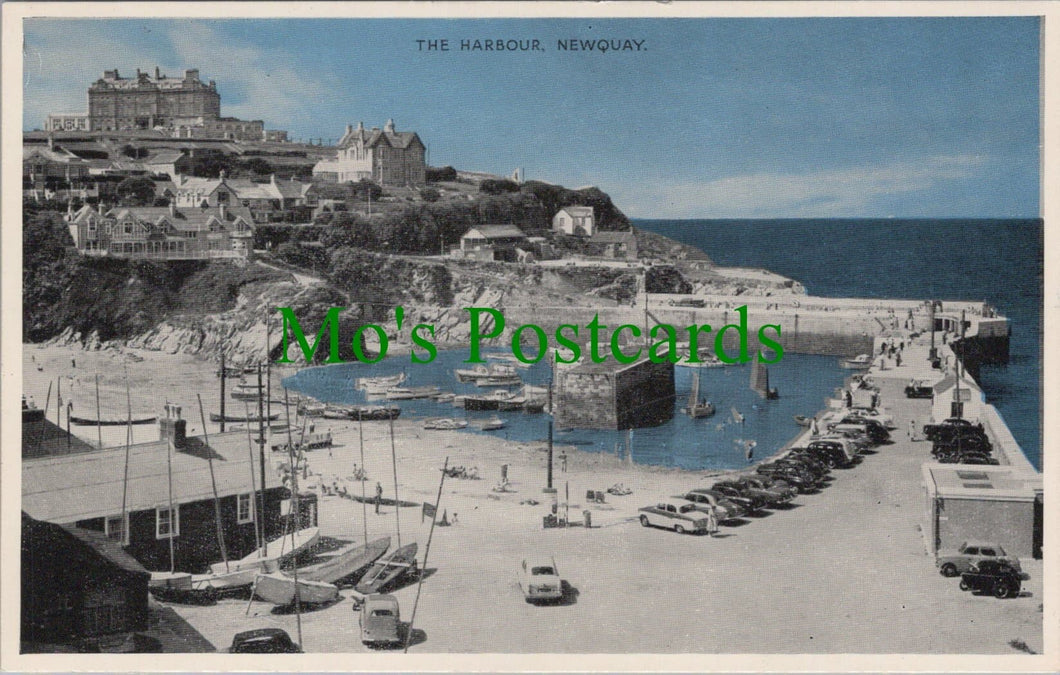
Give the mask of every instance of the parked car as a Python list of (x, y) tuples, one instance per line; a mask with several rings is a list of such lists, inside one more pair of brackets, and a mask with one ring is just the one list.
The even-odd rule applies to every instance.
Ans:
[(802, 453), (789, 453), (789, 454), (774, 461), (783, 465), (792, 465), (809, 473), (815, 480), (820, 481), (827, 477), (831, 471), (827, 465), (816, 458)]
[(954, 433), (953, 429), (956, 427), (964, 427), (969, 430), (974, 429), (982, 430), (978, 425), (972, 425), (970, 421), (962, 418), (948, 418), (939, 423), (933, 424), (925, 424), (922, 430), (925, 437), (929, 440), (935, 440), (942, 435)]
[(298, 644), (293, 642), (285, 630), (277, 628), (263, 628), (237, 633), (234, 638), (227, 652), (232, 653), (302, 653), (302, 650)]
[(984, 453), (972, 452), (968, 453), (959, 453), (956, 457), (955, 463), (959, 464), (974, 465), (1000, 465), (1000, 461)]
[(982, 437), (969, 436), (967, 437), (953, 437), (943, 440), (937, 440), (933, 443), (932, 450), (933, 455), (958, 451), (977, 451), (987, 453), (992, 452), (992, 445), (987, 439)]
[(772, 461), (773, 465), (792, 470), (799, 474), (805, 479), (809, 481), (815, 486), (822, 484), (827, 475), (826, 473), (819, 473), (808, 464), (797, 457), (785, 457)]
[(756, 472), (767, 476), (784, 480), (795, 487), (801, 493), (811, 492), (817, 488), (816, 480), (793, 467), (775, 463), (768, 463), (756, 467)]
[(523, 560), (520, 581), (520, 587), (527, 602), (536, 602), (550, 600), (557, 600), (562, 598), (562, 582), (553, 557), (537, 557)]
[(365, 598), (359, 614), (359, 621), (362, 644), (373, 646), (397, 646), (403, 644), (401, 633), (400, 611), (398, 601), (394, 596), (385, 594), (370, 594)]
[(890, 440), (890, 434), (883, 424), (876, 420), (854, 414), (849, 414), (840, 420), (839, 424), (853, 424), (864, 428), (865, 432), (872, 441), (877, 444), (883, 443)]
[(880, 409), (866, 406), (854, 406), (846, 409), (846, 414), (873, 420), (877, 421), (887, 429), (895, 429), (896, 425), (892, 416), (884, 412)]
[(671, 528), (678, 534), (688, 532), (699, 533), (708, 532), (708, 520), (692, 503), (684, 502), (677, 503), (671, 502), (660, 502), (654, 505), (640, 508), (639, 522), (645, 527), (652, 526)]
[(794, 498), (798, 494), (798, 490), (792, 485), (781, 479), (764, 475), (764, 474), (753, 473), (744, 475), (740, 480), (748, 480), (757, 482), (761, 487), (771, 490), (778, 490), (790, 498)]
[(786, 485), (782, 487), (779, 485), (771, 486), (767, 480), (760, 475), (748, 476), (742, 476), (735, 481), (739, 484), (747, 486), (761, 491), (766, 497), (769, 505), (774, 506), (787, 503), (791, 501), (797, 493), (795, 489)]
[(970, 590), (989, 593), (1000, 599), (1019, 596), (1021, 587), (1022, 573), (1005, 560), (983, 560), (961, 575), (960, 590)]
[(743, 516), (755, 512), (754, 502), (749, 498), (718, 490), (712, 486), (708, 488), (696, 488), (694, 492), (711, 495), (721, 500), (725, 500), (738, 506)]
[(836, 467), (847, 467), (851, 466), (859, 461), (860, 448), (849, 439), (837, 437), (822, 437), (811, 440), (807, 447), (811, 449), (821, 448), (825, 450), (834, 458)]
[(738, 505), (724, 498), (711, 494), (707, 494), (695, 491), (690, 491), (679, 497), (696, 505), (698, 510), (705, 512), (707, 508), (712, 507), (715, 509), (715, 514), (719, 521), (731, 520), (745, 515), (744, 509)]
[(956, 550), (940, 550), (936, 555), (936, 565), (943, 576), (953, 577), (970, 570), (972, 565), (985, 560), (993, 560), (1002, 559), (1011, 564), (1019, 572), (1021, 568), (1018, 559), (1009, 556), (1001, 546), (993, 543), (976, 541), (966, 541)]
[(914, 381), (907, 385), (904, 390), (906, 398), (923, 399), (929, 399), (934, 397), (933, 386), (926, 384), (921, 381)]
[(744, 485), (734, 481), (718, 481), (710, 487), (715, 490), (724, 494), (730, 498), (734, 497), (742, 497), (751, 500), (753, 512), (759, 511), (769, 506), (770, 501), (768, 496), (764, 491)]

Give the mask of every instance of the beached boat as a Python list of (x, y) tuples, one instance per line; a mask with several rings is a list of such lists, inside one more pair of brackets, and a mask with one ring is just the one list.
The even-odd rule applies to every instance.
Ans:
[(455, 418), (446, 418), (429, 418), (424, 421), (423, 428), (429, 430), (454, 430), (466, 428), (468, 424), (467, 420)]
[(841, 367), (848, 369), (868, 369), (872, 364), (872, 356), (868, 354), (861, 354), (855, 357), (841, 360), (840, 363)]
[(324, 561), (298, 568), (298, 576), (300, 580), (323, 582), (335, 584), (364, 570), (385, 554), (390, 545), (390, 537), (382, 537), (362, 545), (351, 545), (332, 554), (328, 554)]
[(218, 591), (235, 589), (251, 585), (259, 571), (252, 568), (247, 568), (227, 572), (192, 575), (191, 580), (191, 588), (195, 591), (204, 591), (213, 590)]
[[(260, 417), (254, 414), (249, 416), (239, 415), (223, 415), (223, 421), (227, 423), (240, 423), (266, 421), (276, 421), (279, 417), (279, 413)], [(210, 422), (222, 422), (222, 416), (218, 413), (210, 413)]]
[(296, 586), (298, 600), (303, 604), (322, 604), (334, 601), (339, 597), (338, 588), (333, 584), (325, 582), (306, 580), (299, 578), (297, 582), (292, 578), (279, 572), (274, 573), (258, 574), (254, 582), (254, 595), (260, 599), (278, 606), (287, 606), (293, 604), (296, 598)]
[(363, 594), (377, 593), (397, 581), (403, 576), (416, 569), (417, 545), (414, 541), (377, 560), (355, 587), (356, 591)]
[(480, 424), (480, 429), (484, 431), (491, 431), (503, 429), (506, 425), (505, 421), (496, 416), (494, 416)]
[(154, 598), (160, 601), (180, 604), (197, 605), (211, 605), (216, 603), (218, 595), (218, 589), (211, 587), (202, 588), (194, 585), (192, 574), (181, 572), (151, 572), (148, 589)]
[(157, 416), (143, 417), (128, 419), (93, 419), (74, 416), (70, 416), (69, 420), (71, 424), (84, 426), (88, 425), (95, 426), (124, 426), (129, 424), (136, 425), (150, 424), (157, 420)]
[(693, 418), (701, 418), (713, 416), (716, 412), (715, 406), (711, 402), (700, 399), (700, 379), (698, 370), (693, 372), (693, 382), (689, 400), (686, 406), (681, 409), (681, 412)]
[(247, 569), (270, 572), (276, 569), (284, 561), (314, 545), (319, 538), (319, 528), (313, 527), (300, 530), (292, 534), (285, 535), (269, 542), (240, 560), (211, 564), (211, 571), (215, 574), (224, 574)]
[(231, 393), (232, 398), (239, 400), (256, 401), (262, 396), (265, 389), (265, 384), (259, 385), (255, 383), (244, 383), (236, 384)]

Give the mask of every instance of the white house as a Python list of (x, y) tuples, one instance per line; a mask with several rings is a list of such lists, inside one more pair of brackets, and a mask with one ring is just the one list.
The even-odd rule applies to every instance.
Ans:
[(936, 383), (933, 387), (932, 410), (932, 418), (937, 422), (952, 417), (961, 417), (973, 422), (979, 421), (983, 413), (983, 393), (981, 389), (970, 377), (962, 376), (958, 384), (956, 376), (951, 373)]
[(593, 208), (581, 206), (568, 206), (556, 213), (552, 222), (552, 230), (571, 235), (594, 236), (596, 229)]

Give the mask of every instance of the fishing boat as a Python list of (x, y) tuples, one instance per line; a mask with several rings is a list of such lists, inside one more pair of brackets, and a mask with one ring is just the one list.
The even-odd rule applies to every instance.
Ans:
[(517, 395), (507, 399), (503, 399), (498, 401), (497, 409), (501, 411), (515, 411), (524, 409), (527, 401), (525, 397)]
[(234, 415), (225, 415), (223, 416), (218, 413), (210, 413), (210, 422), (243, 423), (265, 421), (276, 421), (279, 417), (278, 413), (259, 417), (258, 415), (252, 414), (248, 416)]
[(478, 365), (470, 369), (455, 369), (454, 373), (458, 381), (464, 383), (478, 383), (478, 381), (486, 378), (503, 377), (509, 378), (513, 377), (518, 379), (518, 374), (515, 368), (511, 364), (503, 363), (492, 363), (487, 366), (482, 365)]
[(864, 353), (851, 358), (843, 359), (840, 362), (841, 367), (848, 369), (868, 369), (872, 364), (872, 356)]
[(263, 570), (270, 572), (276, 569), (284, 561), (300, 553), (315, 544), (319, 538), (319, 528), (313, 527), (300, 530), (292, 534), (283, 536), (268, 542), (259, 549), (254, 551), (240, 560), (211, 564), (211, 571), (215, 574), (224, 574), (247, 569), (258, 571)]
[(327, 404), (310, 402), (304, 402), (298, 406), (298, 411), (303, 415), (310, 417), (323, 417), (327, 409)]
[(350, 419), (359, 419), (367, 421), (374, 420), (378, 420), (395, 419), (401, 415), (401, 408), (398, 406), (370, 406), (354, 406), (350, 412)]
[(480, 429), (484, 431), (491, 431), (503, 429), (506, 425), (505, 421), (495, 415), (482, 423), (481, 422)]
[(254, 582), (254, 595), (260, 599), (278, 606), (288, 606), (294, 603), (296, 596), (301, 604), (322, 604), (334, 601), (339, 595), (337, 586), (331, 583), (307, 580), (300, 578), (296, 581), (292, 578), (279, 572), (256, 575)]
[(713, 416), (716, 412), (715, 406), (711, 402), (700, 399), (700, 379), (698, 370), (693, 372), (693, 379), (692, 388), (687, 406), (682, 408), (681, 412), (693, 418), (701, 418)]
[[(497, 390), (483, 395), (468, 395), (463, 398), (463, 407), (467, 410), (499, 410), (502, 402), (508, 403), (514, 401), (519, 395), (505, 390)], [(525, 403), (525, 398), (520, 398), (520, 404)]]
[(396, 582), (403, 576), (416, 570), (417, 543), (412, 542), (377, 560), (355, 587), (356, 592), (364, 594), (377, 593)]
[(93, 419), (74, 416), (70, 416), (69, 420), (71, 424), (85, 426), (125, 426), (130, 424), (137, 425), (149, 424), (157, 421), (157, 416), (144, 417), (128, 419)]
[(526, 413), (536, 414), (544, 412), (546, 405), (546, 401), (542, 400), (528, 400), (524, 403), (523, 410)]
[(770, 400), (779, 398), (779, 394), (776, 388), (770, 388), (768, 369), (762, 364), (757, 355), (752, 363), (750, 379), (750, 388), (764, 398)]
[(430, 399), (443, 403), (451, 402), (455, 398), (455, 394), (451, 392), (438, 392), (440, 393), (431, 396)]
[(349, 419), (354, 409), (354, 406), (347, 405), (327, 404), (321, 416), (326, 419)]
[(512, 375), (493, 375), (475, 379), (474, 384), (479, 387), (513, 386), (522, 384), (522, 380), (517, 373)]
[(429, 430), (454, 430), (466, 428), (468, 424), (467, 420), (455, 418), (443, 418), (429, 418), (424, 421), (423, 428)]

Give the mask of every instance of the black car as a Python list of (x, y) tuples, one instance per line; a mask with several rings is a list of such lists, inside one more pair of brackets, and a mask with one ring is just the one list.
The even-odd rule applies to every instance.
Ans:
[(813, 455), (804, 449), (794, 449), (784, 458), (796, 461), (810, 470), (818, 477), (823, 477), (829, 475), (831, 470), (827, 463), (820, 458)]
[(1004, 560), (983, 560), (972, 566), (971, 570), (962, 574), (960, 584), (961, 590), (970, 590), (992, 594), (996, 597), (1001, 599), (1018, 596), (1020, 592), (1022, 574)]
[(876, 444), (883, 443), (890, 440), (890, 433), (883, 424), (876, 420), (856, 415), (849, 415), (840, 420), (839, 424), (860, 424), (865, 426), (868, 437)]
[(278, 628), (264, 628), (239, 633), (235, 635), (228, 651), (234, 653), (302, 653), (302, 650), (298, 644), (293, 642), (287, 632)]
[(759, 474), (750, 474), (740, 477), (739, 482), (748, 484), (770, 492), (778, 496), (781, 503), (784, 503), (794, 498), (798, 492), (793, 486), (779, 479), (772, 479), (766, 476)]
[(919, 382), (905, 386), (905, 392), (906, 398), (923, 399), (933, 398), (933, 387)]
[(927, 424), (923, 426), (923, 432), (925, 437), (929, 440), (936, 440), (956, 433), (969, 434), (982, 434), (983, 432), (981, 425), (972, 425), (970, 421), (962, 418), (949, 418), (938, 424)]
[(803, 473), (808, 477), (815, 482), (821, 482), (829, 471), (827, 467), (815, 462), (809, 458), (788, 455), (788, 456), (775, 460), (774, 464), (781, 466), (786, 466), (794, 468), (798, 471)]
[(989, 454), (992, 452), (992, 445), (987, 439), (973, 438), (965, 438), (949, 442), (939, 441), (933, 442), (932, 454), (936, 456), (943, 453), (964, 452), (974, 451)]
[(748, 483), (744, 483), (734, 480), (717, 482), (711, 487), (724, 493), (730, 490), (735, 491), (735, 494), (751, 499), (753, 503), (757, 504), (757, 509), (761, 509), (772, 505), (777, 500), (778, 496)]
[(753, 495), (750, 490), (744, 489), (730, 482), (722, 481), (711, 486), (711, 490), (721, 494), (733, 501), (740, 499), (746, 500), (748, 504), (748, 509), (751, 514), (759, 511), (766, 507), (767, 503), (766, 499), (759, 495)]
[(786, 466), (772, 463), (770, 464), (764, 464), (756, 467), (756, 472), (770, 477), (778, 478), (787, 482), (792, 485), (801, 493), (805, 493), (815, 490), (817, 486), (816, 481), (811, 477), (791, 466)]
[(827, 468), (846, 467), (851, 464), (841, 444), (837, 442), (824, 440), (811, 441), (811, 443), (805, 448), (797, 449), (793, 450), (792, 454), (803, 453), (824, 463)]
[(942, 453), (936, 456), (937, 461), (941, 463), (954, 464), (995, 465), (1001, 464), (998, 460), (985, 453), (973, 451), (964, 452)]

